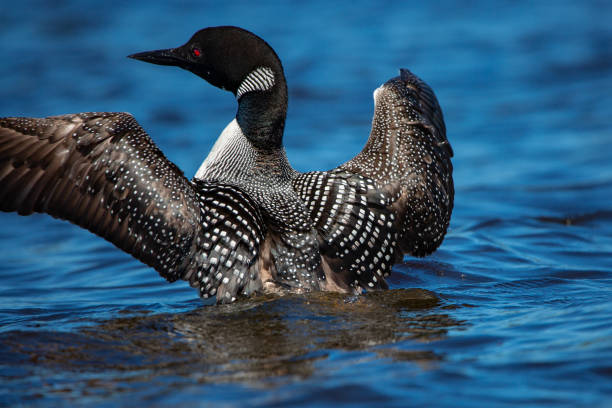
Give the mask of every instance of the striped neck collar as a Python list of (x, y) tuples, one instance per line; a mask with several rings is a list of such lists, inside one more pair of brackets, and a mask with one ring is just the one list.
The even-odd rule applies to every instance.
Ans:
[(265, 91), (270, 89), (276, 83), (273, 69), (266, 67), (259, 67), (249, 73), (241, 83), (236, 93), (236, 99), (240, 99), (245, 93), (255, 91)]

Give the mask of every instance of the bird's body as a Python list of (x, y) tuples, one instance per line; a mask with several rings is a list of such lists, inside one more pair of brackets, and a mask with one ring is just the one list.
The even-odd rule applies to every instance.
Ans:
[(407, 70), (375, 91), (375, 112), (371, 136), (361, 153), (336, 169), (323, 172), (298, 173), (289, 164), (282, 143), (287, 104), (287, 90), (282, 66), (273, 49), (257, 36), (236, 27), (216, 27), (198, 31), (189, 42), (178, 48), (138, 54), (131, 57), (161, 65), (176, 65), (191, 71), (214, 85), (233, 92), (239, 102), (237, 117), (228, 124), (191, 182), (162, 153), (130, 114), (122, 113), (86, 113), (45, 118), (0, 118), (0, 210), (21, 213), (43, 212), (87, 228), (154, 268), (169, 281), (183, 279), (199, 289), (202, 297), (216, 296), (219, 302), (232, 302), (240, 295), (265, 292), (325, 290), (356, 293), (364, 289), (387, 288), (385, 278), (405, 253), (426, 256), (439, 246), (447, 230), (453, 205), (452, 152), (447, 140), (441, 111), (431, 89)]

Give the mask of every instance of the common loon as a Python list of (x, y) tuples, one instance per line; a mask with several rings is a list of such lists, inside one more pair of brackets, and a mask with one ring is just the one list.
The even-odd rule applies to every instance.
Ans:
[(154, 64), (177, 66), (194, 73), (215, 86), (233, 93), (239, 103), (236, 116), (223, 131), (191, 182), (160, 150), (129, 113), (83, 113), (43, 118), (0, 118), (0, 209), (26, 215), (37, 211), (74, 223), (102, 237), (158, 271), (167, 281), (186, 280), (205, 298), (215, 296), (218, 303), (227, 303), (256, 292), (304, 292), (319, 290), (351, 293), (388, 288), (385, 278), (406, 253), (420, 257), (431, 253), (440, 245), (447, 230), (453, 206), (452, 149), (448, 141), (441, 109), (431, 88), (406, 69), (374, 92), (375, 107), (371, 133), (366, 145), (355, 158), (330, 171), (299, 173), (289, 165), (282, 142), (287, 106), (287, 88), (282, 65), (274, 50), (262, 39), (241, 28), (226, 26), (201, 29), (180, 47), (134, 54), (129, 57)]

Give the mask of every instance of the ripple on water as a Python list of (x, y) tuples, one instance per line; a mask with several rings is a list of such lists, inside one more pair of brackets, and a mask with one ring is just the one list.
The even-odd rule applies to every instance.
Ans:
[[(288, 77), (290, 103), (285, 139), (289, 160), (300, 171), (334, 167), (360, 151), (369, 132), (373, 90), (403, 65), (423, 78), (434, 88), (445, 114), (448, 136), (454, 148), (455, 208), (450, 229), (440, 250), (425, 259), (406, 258), (390, 278), (391, 291), (354, 298), (326, 295), (250, 299), (225, 307), (206, 307), (186, 283), (166, 284), (156, 273), (89, 233), (45, 216), (19, 217), (0, 213), (0, 405), (17, 406), (131, 405), (214, 406), (362, 405), (367, 406), (608, 406), (612, 392), (612, 233), (610, 148), (612, 3), (603, 1), (511, 2), (466, 2), (453, 6), (427, 2), (386, 2), (384, 6), (315, 1), (263, 3), (251, 8), (238, 4), (211, 7), (205, 2), (175, 3), (117, 2), (88, 14), (84, 2), (67, 0), (49, 4), (16, 2), (1, 12), (0, 115), (41, 116), (93, 110), (131, 111), (167, 155), (190, 177), (236, 110), (234, 98), (178, 70), (144, 66), (123, 57), (134, 52), (178, 44), (201, 26), (249, 22), (250, 28), (268, 40), (281, 57)], [(156, 29), (151, 21), (181, 22)], [(407, 288), (429, 289), (419, 294)]]
[[(245, 381), (255, 385), (273, 381), (286, 382), (295, 377), (307, 378), (314, 374), (318, 363), (348, 352), (349, 359), (372, 358), (377, 355), (397, 361), (409, 361), (420, 364), (426, 361), (440, 361), (443, 357), (430, 350), (412, 350), (404, 348), (447, 337), (448, 329), (462, 325), (438, 308), (439, 299), (429, 291), (404, 289), (384, 292), (377, 292), (347, 303), (343, 296), (332, 294), (315, 294), (306, 297), (256, 298), (221, 307), (202, 307), (186, 313), (170, 314), (151, 314), (140, 310), (133, 316), (108, 320), (67, 332), (55, 331), (11, 331), (0, 334), (2, 346), (1, 361), (19, 363), (19, 370), (3, 369), (3, 377), (17, 386), (40, 370), (47, 372), (49, 385), (69, 370), (79, 373), (66, 391), (75, 397), (88, 392), (98, 392), (97, 387), (112, 387), (114, 392), (131, 391), (127, 383), (152, 381), (153, 377), (165, 382), (170, 376), (180, 385), (196, 380), (201, 383), (221, 383), (231, 381)], [(53, 392), (52, 387), (42, 385), (43, 391)]]

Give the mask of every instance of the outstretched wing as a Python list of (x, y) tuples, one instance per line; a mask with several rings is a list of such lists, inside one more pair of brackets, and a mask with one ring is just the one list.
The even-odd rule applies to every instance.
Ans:
[(166, 158), (132, 116), (126, 113), (83, 113), (41, 119), (25, 118), (0, 118), (0, 211), (17, 211), (21, 216), (35, 212), (48, 213), (54, 217), (70, 221), (106, 239), (146, 264), (153, 267), (170, 282), (183, 277), (190, 261), (187, 257), (195, 244), (194, 239), (201, 231), (201, 214), (196, 192), (180, 170)]
[(375, 91), (375, 111), (371, 134), (363, 150), (352, 160), (329, 172), (314, 172), (297, 175), (293, 183), (295, 190), (304, 202), (317, 231), (324, 269), (342, 289), (348, 287), (370, 289), (387, 288), (384, 277), (390, 273), (392, 265), (402, 259), (404, 253), (421, 256), (431, 253), (439, 246), (447, 230), (453, 205), (454, 195), (451, 158), (453, 153), (447, 139), (443, 116), (433, 91), (423, 82), (407, 70), (401, 70), (401, 76), (392, 79)]
[(399, 76), (390, 80), (374, 92), (375, 110), (370, 137), (362, 151), (354, 158), (341, 166), (337, 170), (361, 175), (374, 180), (380, 190), (386, 186), (400, 184), (401, 195), (389, 208), (396, 215), (395, 228), (398, 234), (399, 251), (416, 256), (424, 256), (434, 251), (441, 244), (449, 224), (453, 206), (454, 194), (451, 159), (453, 152), (446, 136), (446, 130), (441, 109), (431, 88), (408, 70), (402, 69)]

